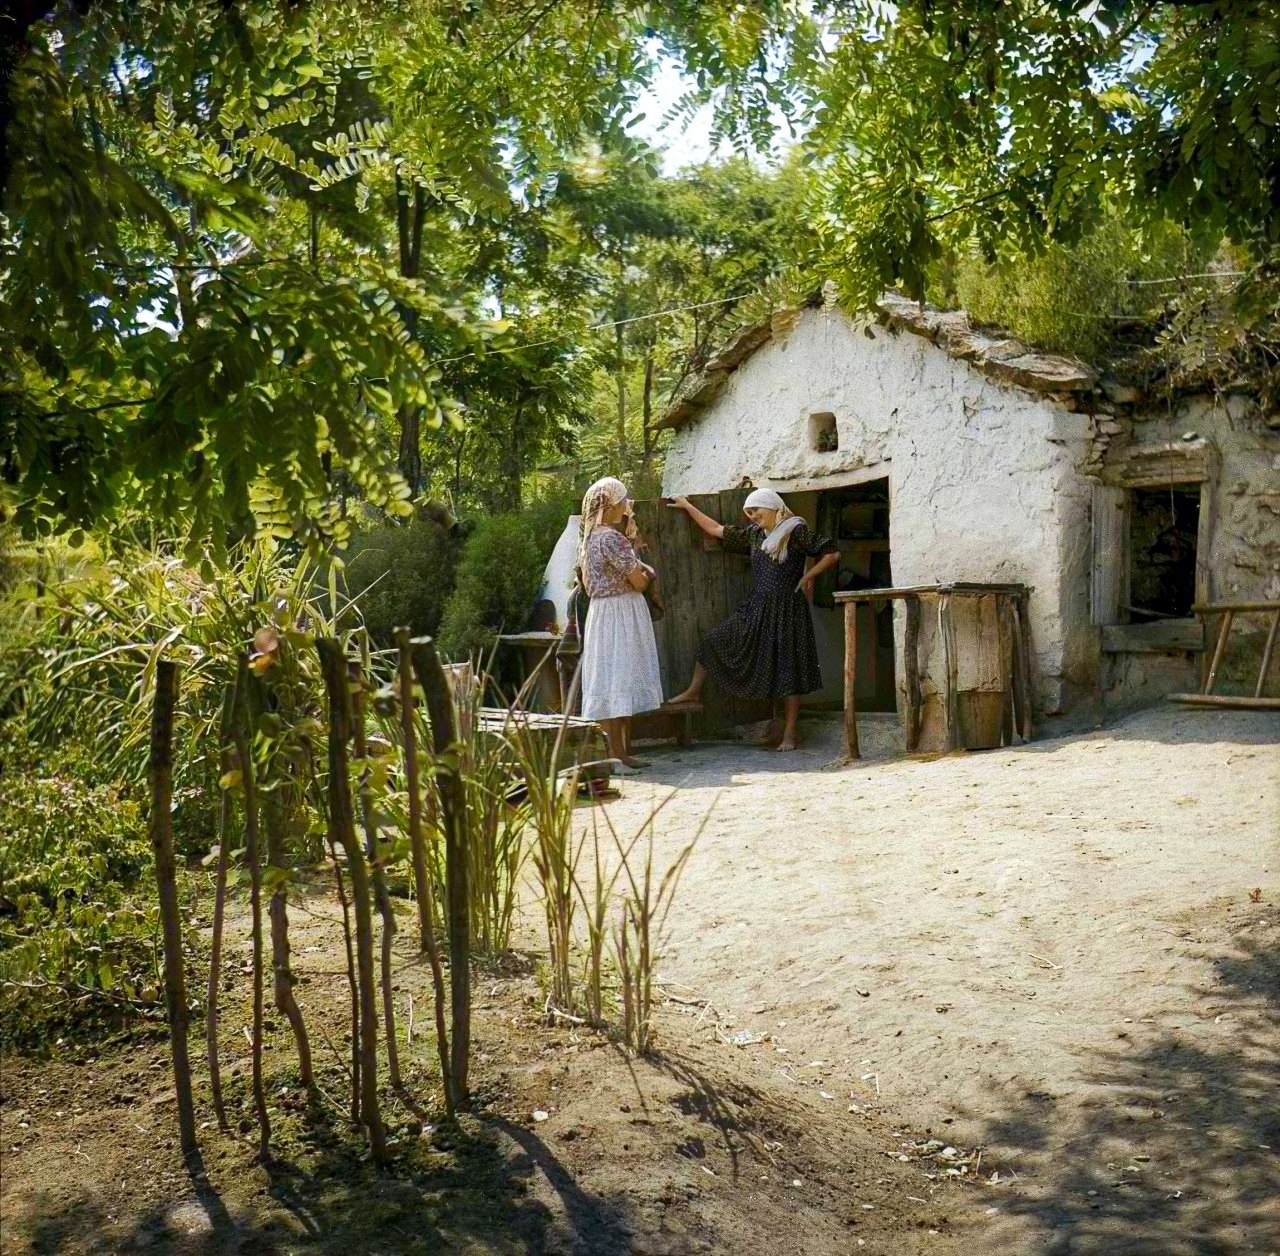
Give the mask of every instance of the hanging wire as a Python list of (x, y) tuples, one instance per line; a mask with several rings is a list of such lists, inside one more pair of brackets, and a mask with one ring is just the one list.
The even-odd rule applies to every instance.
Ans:
[[(762, 288), (745, 291), (698, 303), (665, 309), (627, 318), (590, 324), (584, 330), (599, 330), (637, 323), (670, 315), (715, 306), (761, 293), (766, 290)], [(550, 345), (578, 334), (577, 329), (572, 329), (543, 340), (500, 347), (485, 351), (474, 351), (452, 357), (435, 360), (441, 365), (476, 357), (486, 353), (508, 353)]]

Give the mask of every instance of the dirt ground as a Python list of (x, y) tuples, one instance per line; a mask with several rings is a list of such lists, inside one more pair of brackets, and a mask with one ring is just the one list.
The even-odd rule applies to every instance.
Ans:
[[(657, 1059), (637, 1062), (590, 1034), (547, 1026), (533, 952), (478, 976), (474, 1087), (479, 1111), (455, 1134), (388, 1097), (397, 1145), (395, 1173), (375, 1175), (341, 1120), (345, 978), (332, 900), (316, 892), (293, 913), (295, 957), (325, 1097), (322, 1119), (307, 1118), (285, 1025), (273, 1016), (268, 1055), (277, 1163), (256, 1165), (246, 1092), (246, 950), (232, 958), (223, 1043), (237, 1135), (203, 1129), (206, 1177), (195, 1190), (179, 1166), (165, 1042), (158, 1036), (93, 1047), (65, 1045), (51, 1061), (7, 1057), (0, 1080), (0, 1254), (101, 1255), (145, 1250), (178, 1256), (438, 1253), (804, 1253), (976, 1253), (1162, 1256), (1280, 1252), (1280, 718), (1168, 710), (1142, 714), (1101, 733), (934, 761), (897, 760), (892, 722), (864, 720), (865, 761), (838, 767), (839, 726), (814, 722), (805, 751), (784, 757), (741, 744), (662, 749), (615, 802), (581, 812), (584, 829), (606, 817), (626, 836), (677, 786), (654, 826), (657, 864), (667, 863), (705, 821), (670, 919)], [(425, 969), (414, 955), (407, 914), (396, 960), (400, 998), (415, 998), (416, 1029), (405, 1067), (412, 1094), (429, 1103), (436, 1086)], [(521, 942), (536, 943), (531, 912)]]
[(983, 1147), (984, 1194), (992, 1211), (966, 1240), (970, 1251), (1013, 1253), (1280, 1253), (1280, 715), (1169, 709), (1141, 713), (1103, 731), (1005, 750), (922, 761), (897, 759), (893, 721), (863, 720), (868, 759), (839, 767), (839, 726), (814, 722), (806, 751), (786, 757), (748, 746), (658, 751), (643, 784), (630, 781), (609, 815), (622, 833), (639, 828), (653, 801), (679, 788), (655, 822), (657, 860), (669, 861), (703, 820), (705, 827), (681, 884), (662, 974), (712, 1002), (726, 1032), (770, 1033), (771, 1041), (746, 1049), (798, 1095), (857, 1093), (908, 1126), (945, 1128), (956, 1145)]

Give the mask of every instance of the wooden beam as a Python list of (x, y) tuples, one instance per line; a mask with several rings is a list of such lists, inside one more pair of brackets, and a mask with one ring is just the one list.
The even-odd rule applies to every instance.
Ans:
[(1020, 732), (1024, 741), (1029, 741), (1034, 737), (1033, 714), (1033, 688), (1030, 661), (1030, 635), (1027, 594), (1022, 594), (1015, 598), (1013, 606), (1015, 684), (1022, 690)]
[(1210, 615), (1229, 613), (1263, 613), (1280, 611), (1280, 601), (1268, 601), (1225, 603), (1215, 604), (1198, 602), (1191, 609), (1193, 614)]
[(1201, 693), (1199, 694), (1168, 694), (1168, 700), (1179, 704), (1251, 710), (1255, 709), (1280, 710), (1280, 697), (1249, 697)]
[(1128, 570), (1129, 494), (1125, 489), (1097, 482), (1093, 487), (1092, 511), (1091, 615), (1094, 626), (1114, 625), (1120, 623), (1120, 607), (1127, 599)]

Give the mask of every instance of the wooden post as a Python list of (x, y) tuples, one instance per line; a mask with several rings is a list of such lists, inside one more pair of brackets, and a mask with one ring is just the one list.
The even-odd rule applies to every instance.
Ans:
[(454, 1102), (459, 1111), (469, 1111), (468, 1081), (470, 1036), (470, 932), (469, 925), (466, 832), (466, 801), (463, 781), (456, 765), (456, 757), (453, 704), (439, 657), (431, 640), (423, 640), (415, 662), (427, 705), (437, 763), (437, 780), (446, 850), (446, 901), (451, 983), (451, 1012), (450, 1073), (454, 1088)]
[(185, 1160), (199, 1155), (188, 1049), (188, 1020), (180, 911), (177, 893), (172, 828), (173, 731), (178, 689), (178, 665), (166, 659), (157, 663), (149, 762), (151, 800), (150, 835), (154, 858), (163, 937), (163, 974), (181, 1145)]
[(1216, 645), (1202, 691), (1205, 695), (1212, 693), (1213, 687), (1216, 682), (1228, 635), (1232, 626), (1235, 612), (1228, 609), (1223, 616)]
[(452, 1118), (455, 1114), (445, 1007), (446, 990), (437, 938), (433, 889), (427, 872), (425, 844), (422, 829), (422, 811), (417, 746), (416, 699), (414, 688), (420, 645), (411, 640), (409, 628), (399, 628), (396, 633), (399, 656), (402, 731), (409, 802), (409, 832), (414, 865), (415, 889), (418, 899), (421, 949), (427, 953), (432, 974), (437, 1042), (446, 1112)]
[(249, 673), (246, 659), (241, 657), (237, 682), (238, 709), (233, 720), (234, 739), (245, 808), (245, 852), (251, 883), (252, 1008), (251, 1061), (252, 1086), (259, 1126), (259, 1152), (264, 1161), (270, 1157), (270, 1121), (267, 1109), (263, 1071), (264, 1012), (261, 890), (262, 884), (257, 822), (258, 810), (253, 766), (247, 729)]
[[(229, 783), (221, 785), (218, 826), (219, 851), (216, 870), (206, 1017), (206, 1041), (212, 1101), (219, 1127), (225, 1130), (229, 1127), (222, 1095), (219, 1056), (219, 1015), (222, 935), (224, 930), (225, 905), (229, 859), (232, 796)], [(232, 770), (233, 756), (229, 746), (237, 703), (238, 679), (224, 693), (219, 732), (219, 766), (225, 779)]]
[(860, 758), (857, 724), (856, 697), (857, 621), (857, 603), (851, 599), (844, 602), (844, 625), (845, 645), (844, 668), (844, 713), (847, 757), (851, 760)]
[(348, 767), (347, 744), (351, 737), (352, 722), (347, 677), (347, 662), (341, 642), (330, 637), (316, 640), (330, 705), (330, 728), (328, 742), (328, 797), (332, 845), (341, 844), (346, 854), (355, 922), (356, 954), (360, 1008), (360, 1056), (361, 1118), (368, 1131), (374, 1161), (385, 1162), (387, 1148), (378, 1095), (377, 1042), (378, 1024), (369, 877), (363, 852), (356, 836)]
[(1014, 741), (1014, 729), (1015, 721), (1013, 676), (1016, 669), (1016, 660), (1014, 656), (1014, 640), (1012, 627), (1013, 613), (1012, 597), (999, 592), (996, 596), (999, 668), (1002, 702), (1001, 737), (1003, 746), (1011, 746)]
[(1273, 614), (1261, 662), (1258, 680), (1255, 689), (1255, 698), (1262, 697), (1278, 633), (1280, 633), (1280, 609)]
[(402, 1089), (396, 1028), (392, 976), (393, 945), (397, 927), (394, 911), (387, 888), (378, 841), (371, 786), (372, 775), (365, 725), (364, 683), (361, 667), (353, 661), (350, 665), (355, 756), (363, 763), (359, 780), (359, 793), (366, 838), (366, 850), (376, 905), (382, 920), (381, 956), (380, 960), (384, 1031), (388, 1058), (388, 1074), (391, 1086), (397, 1090)]
[(919, 640), (921, 617), (920, 601), (918, 595), (909, 595), (905, 600), (904, 663), (906, 717), (906, 748), (909, 755), (917, 750), (921, 733), (922, 703), (919, 668)]

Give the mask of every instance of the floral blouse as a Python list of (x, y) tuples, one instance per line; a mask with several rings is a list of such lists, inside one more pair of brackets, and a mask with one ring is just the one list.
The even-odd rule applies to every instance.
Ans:
[(586, 562), (585, 583), (587, 595), (592, 599), (628, 594), (636, 591), (627, 577), (641, 564), (631, 544), (622, 534), (610, 527), (597, 527), (588, 538), (585, 551)]

